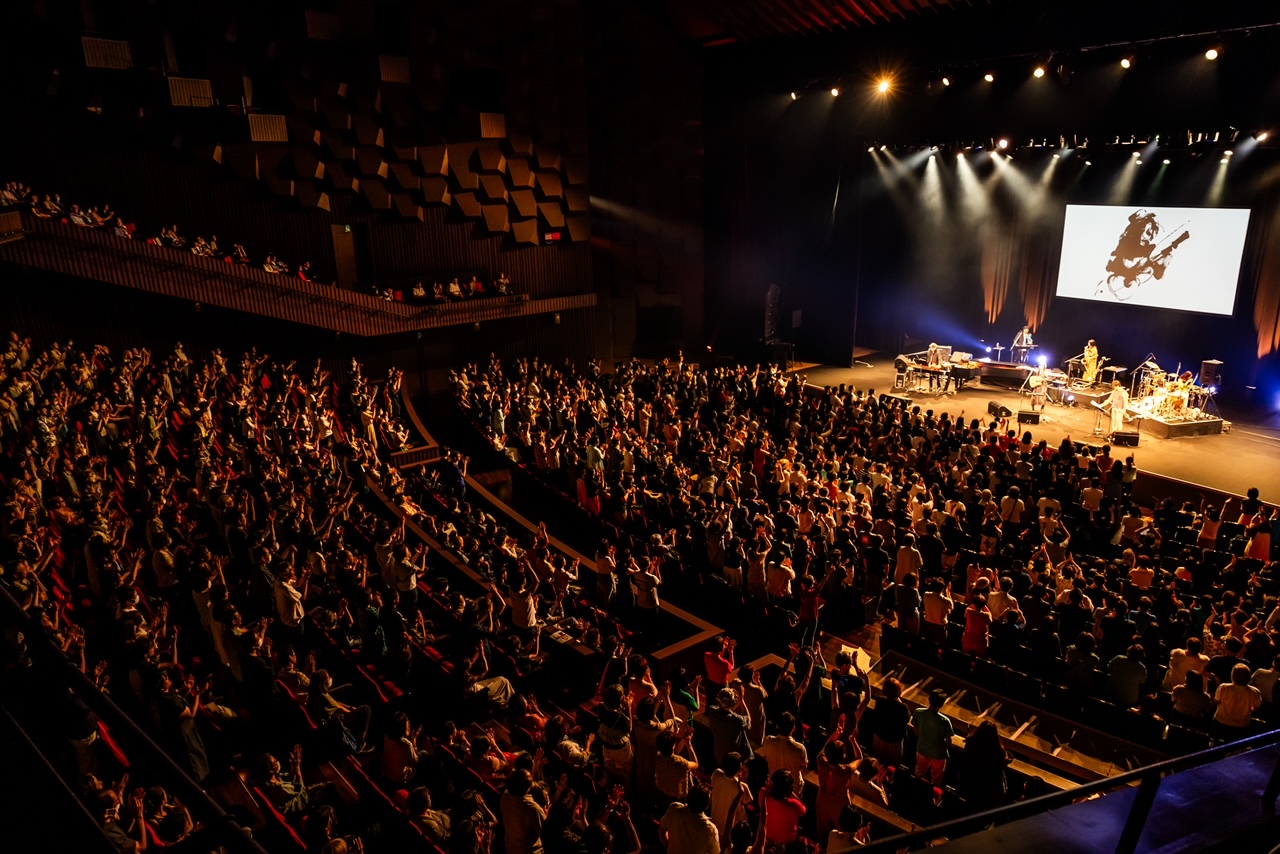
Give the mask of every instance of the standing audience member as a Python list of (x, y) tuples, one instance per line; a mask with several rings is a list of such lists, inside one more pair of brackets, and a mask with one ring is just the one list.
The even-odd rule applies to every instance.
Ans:
[(947, 760), (950, 754), (950, 744), (954, 731), (950, 719), (940, 711), (948, 698), (943, 690), (934, 690), (929, 693), (928, 707), (918, 708), (912, 715), (912, 722), (917, 734), (917, 757), (915, 775), (921, 779), (940, 787), (944, 782)]

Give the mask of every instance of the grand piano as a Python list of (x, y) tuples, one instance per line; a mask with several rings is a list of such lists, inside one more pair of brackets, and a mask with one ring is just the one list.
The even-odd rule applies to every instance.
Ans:
[(954, 350), (948, 346), (939, 346), (938, 350), (942, 360), (940, 365), (928, 366), (928, 350), (900, 355), (894, 360), (898, 375), (897, 386), (903, 388), (919, 384), (921, 379), (934, 378), (929, 387), (947, 387), (946, 378), (950, 379), (957, 391), (973, 380), (985, 377), (1019, 386), (1033, 369), (1030, 365), (1007, 362), (974, 359), (973, 354)]

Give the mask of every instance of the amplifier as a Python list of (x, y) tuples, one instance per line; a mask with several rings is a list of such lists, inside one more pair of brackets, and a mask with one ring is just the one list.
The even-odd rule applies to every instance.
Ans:
[(1117, 446), (1136, 447), (1139, 443), (1139, 433), (1135, 431), (1118, 431), (1112, 435), (1111, 440), (1113, 445)]

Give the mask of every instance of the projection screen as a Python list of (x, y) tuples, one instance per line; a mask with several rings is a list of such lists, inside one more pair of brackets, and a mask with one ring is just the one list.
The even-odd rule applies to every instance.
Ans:
[(1232, 314), (1250, 213), (1249, 209), (1067, 205), (1056, 296), (1221, 315)]

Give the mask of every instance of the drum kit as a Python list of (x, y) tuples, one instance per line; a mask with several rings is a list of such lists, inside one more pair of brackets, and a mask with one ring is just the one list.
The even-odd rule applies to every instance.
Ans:
[(1182, 379), (1178, 372), (1165, 372), (1153, 359), (1148, 359), (1140, 367), (1135, 377), (1132, 407), (1149, 417), (1155, 417), (1167, 422), (1192, 421), (1213, 417), (1208, 411), (1212, 402), (1212, 391), (1196, 383), (1195, 379)]

